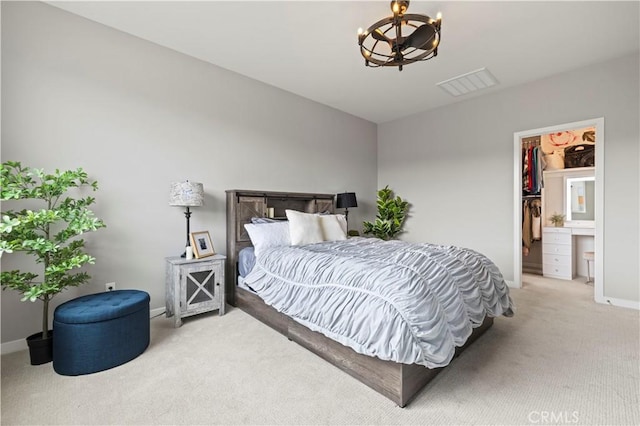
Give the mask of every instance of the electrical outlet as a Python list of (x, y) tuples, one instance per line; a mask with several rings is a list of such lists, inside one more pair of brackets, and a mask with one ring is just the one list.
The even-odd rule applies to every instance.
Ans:
[(116, 288), (116, 283), (114, 282), (110, 282), (105, 284), (105, 291), (114, 291)]

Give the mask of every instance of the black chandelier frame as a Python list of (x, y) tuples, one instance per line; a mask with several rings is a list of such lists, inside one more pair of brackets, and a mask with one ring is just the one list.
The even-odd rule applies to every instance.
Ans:
[[(431, 59), (437, 56), (441, 38), (441, 18), (434, 19), (426, 15), (404, 13), (408, 7), (410, 1), (391, 1), (393, 16), (384, 18), (374, 23), (365, 31), (358, 34), (358, 42), (362, 56), (365, 58), (365, 65), (371, 67), (397, 66), (401, 72), (404, 65)], [(412, 46), (405, 49), (404, 45), (414, 32), (424, 25), (430, 26), (432, 34), (426, 34), (432, 37), (418, 47)], [(402, 35), (402, 28), (411, 27), (415, 30), (409, 35)], [(391, 39), (387, 34), (391, 32), (396, 37)], [(389, 53), (381, 51), (389, 49)]]

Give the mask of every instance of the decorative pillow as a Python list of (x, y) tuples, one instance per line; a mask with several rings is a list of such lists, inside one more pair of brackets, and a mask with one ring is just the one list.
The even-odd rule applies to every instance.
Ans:
[(286, 221), (278, 221), (280, 222), (256, 224), (245, 224), (244, 226), (248, 233), (254, 248), (254, 252), (256, 257), (260, 256), (262, 250), (269, 247), (282, 246), (286, 246), (291, 245), (291, 241), (289, 231), (289, 223)]
[(323, 234), (319, 215), (304, 213), (287, 209), (285, 212), (289, 222), (289, 230), (291, 241), (291, 245), (300, 245), (316, 243), (323, 241)]
[(323, 236), (323, 241), (336, 241), (343, 240), (347, 239), (347, 225), (346, 220), (344, 215), (319, 215)]

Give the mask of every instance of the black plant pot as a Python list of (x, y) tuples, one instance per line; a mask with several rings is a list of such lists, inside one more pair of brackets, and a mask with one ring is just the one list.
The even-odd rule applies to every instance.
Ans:
[(31, 365), (41, 365), (52, 361), (53, 357), (53, 330), (49, 330), (47, 339), (42, 339), (42, 332), (34, 334), (26, 338), (29, 349)]

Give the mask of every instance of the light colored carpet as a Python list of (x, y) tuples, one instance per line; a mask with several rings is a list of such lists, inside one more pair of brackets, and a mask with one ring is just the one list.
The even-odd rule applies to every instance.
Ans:
[(407, 408), (402, 409), (351, 377), (236, 308), (223, 317), (207, 314), (186, 320), (180, 329), (172, 329), (172, 321), (161, 316), (152, 320), (151, 345), (143, 354), (131, 362), (110, 370), (86, 376), (68, 377), (56, 375), (51, 364), (30, 367), (26, 351), (2, 356), (1, 421), (3, 425), (26, 424), (441, 424), (640, 424), (639, 384), (640, 318), (637, 311), (594, 304), (592, 300), (593, 288), (578, 282), (548, 280), (526, 275), (523, 289), (511, 291), (518, 310), (514, 318), (497, 318), (493, 327), (430, 383)]

